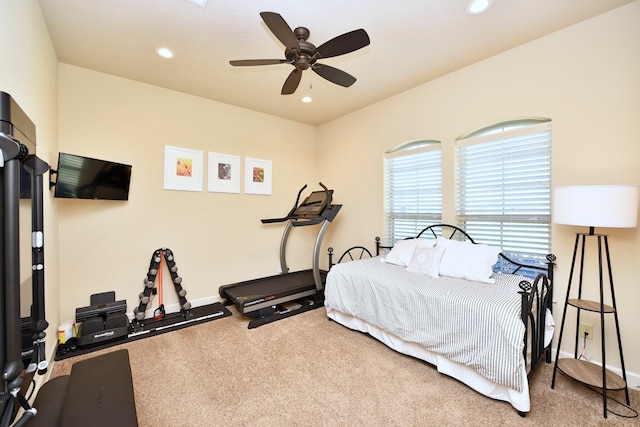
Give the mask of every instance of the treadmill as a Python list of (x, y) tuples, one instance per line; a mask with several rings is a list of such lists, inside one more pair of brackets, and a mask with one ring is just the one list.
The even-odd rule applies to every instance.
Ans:
[[(235, 304), (238, 311), (253, 318), (248, 324), (249, 329), (323, 306), (324, 286), (327, 272), (319, 269), (319, 254), (322, 241), (328, 227), (343, 205), (332, 205), (333, 190), (329, 190), (324, 184), (318, 183), (324, 190), (314, 191), (299, 204), (301, 195), (308, 185), (304, 185), (299, 191), (294, 206), (284, 218), (261, 219), (262, 224), (281, 223), (286, 222), (280, 246), (280, 254), (281, 274), (222, 286), (219, 289), (219, 295), (227, 305)], [(286, 261), (286, 245), (291, 230), (295, 227), (309, 226), (320, 225), (316, 240), (314, 244), (311, 269), (289, 273)]]

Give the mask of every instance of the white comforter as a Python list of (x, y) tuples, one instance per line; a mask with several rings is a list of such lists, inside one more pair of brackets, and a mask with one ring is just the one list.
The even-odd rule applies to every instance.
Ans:
[(523, 276), (495, 274), (496, 284), (487, 284), (443, 277), (435, 279), (423, 274), (407, 272), (405, 267), (384, 263), (379, 257), (340, 264), (333, 267), (328, 274), (325, 289), (325, 306), (328, 313), (334, 310), (362, 319), (407, 342), (415, 343), (450, 360), (469, 367), (488, 380), (521, 392), (526, 377), (523, 350), (524, 326), (520, 318), (521, 299), (518, 286)]

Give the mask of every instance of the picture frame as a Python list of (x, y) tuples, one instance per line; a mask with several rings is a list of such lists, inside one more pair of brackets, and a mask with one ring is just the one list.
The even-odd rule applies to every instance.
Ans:
[(203, 151), (165, 145), (164, 168), (164, 189), (169, 190), (194, 191), (202, 191), (203, 187)]
[(245, 157), (244, 184), (244, 190), (245, 194), (272, 195), (272, 161), (260, 159)]
[(240, 156), (213, 152), (208, 152), (208, 174), (207, 179), (209, 192), (236, 193), (240, 193), (241, 170), (240, 161)]

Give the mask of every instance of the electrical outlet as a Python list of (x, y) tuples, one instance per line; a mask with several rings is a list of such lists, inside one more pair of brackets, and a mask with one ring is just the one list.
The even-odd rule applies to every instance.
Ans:
[(586, 332), (587, 336), (587, 339), (592, 340), (593, 340), (593, 336), (594, 332), (593, 329), (593, 325), (581, 323), (580, 325), (579, 336), (580, 338), (584, 338)]

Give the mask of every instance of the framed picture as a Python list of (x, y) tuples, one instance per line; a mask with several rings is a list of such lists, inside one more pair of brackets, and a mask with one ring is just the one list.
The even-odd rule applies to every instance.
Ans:
[(272, 191), (272, 162), (269, 160), (264, 160), (245, 157), (244, 186), (244, 192), (247, 194), (256, 194), (271, 195)]
[(165, 146), (164, 171), (164, 189), (172, 190), (195, 191), (202, 191), (203, 185), (203, 151), (189, 149), (170, 146)]
[(240, 156), (209, 152), (208, 155), (208, 192), (240, 193), (240, 179), (241, 175), (240, 164)]

